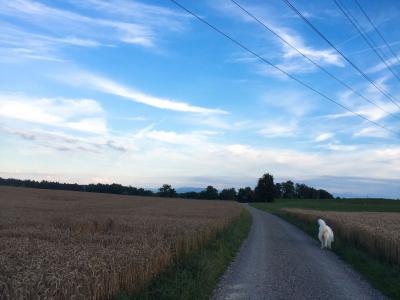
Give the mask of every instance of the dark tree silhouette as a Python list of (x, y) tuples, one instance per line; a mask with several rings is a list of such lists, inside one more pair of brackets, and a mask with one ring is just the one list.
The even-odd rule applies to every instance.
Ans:
[(207, 186), (207, 187), (204, 191), (200, 192), (200, 197), (198, 198), (204, 199), (208, 199), (213, 200), (218, 199), (218, 190), (212, 186), (210, 185), (211, 186)]
[(274, 180), (272, 175), (268, 173), (266, 173), (259, 179), (256, 187), (254, 191), (255, 199), (256, 201), (261, 202), (273, 202), (274, 200), (275, 189)]
[(189, 199), (199, 199), (200, 195), (199, 197), (200, 194), (196, 192), (192, 191), (193, 192), (189, 192), (179, 193), (178, 196), (182, 198)]
[(224, 200), (236, 200), (237, 198), (237, 194), (235, 188), (227, 188), (229, 189), (224, 189), (220, 192), (219, 197), (219, 199)]
[(282, 184), (280, 183), (276, 183), (275, 186), (275, 198), (282, 198)]
[(327, 191), (323, 189), (320, 189), (318, 190), (319, 194), (319, 198), (322, 199), (332, 199), (334, 198), (332, 194), (331, 194)]
[[(120, 184), (103, 184), (99, 183), (95, 184), (82, 185), (75, 183), (65, 183), (45, 181), (23, 180), (9, 178), (9, 179), (0, 178), (0, 185), (60, 190), (68, 190), (88, 192), (106, 193), (143, 196), (155, 196), (152, 191), (130, 186), (124, 186)], [(169, 185), (163, 185), (159, 190), (158, 195), (164, 197), (177, 197), (195, 199), (213, 199), (232, 200), (236, 198), (239, 202), (268, 201), (262, 194), (263, 189), (256, 188), (258, 200), (255, 192), (249, 187), (239, 189), (237, 194), (233, 188), (223, 190), (218, 195), (218, 190), (210, 185), (206, 189), (199, 193), (195, 192), (190, 192), (177, 194), (175, 190)], [(273, 191), (275, 198), (283, 197), (286, 198), (292, 198), (296, 197), (300, 198), (319, 199), (333, 199), (333, 196), (328, 191), (321, 189), (316, 189), (303, 184), (295, 184), (291, 181), (281, 183), (275, 184)], [(273, 175), (265, 174), (259, 181), (267, 175), (273, 180)]]
[(294, 198), (296, 196), (295, 193), (295, 187), (293, 182), (289, 180), (290, 181), (288, 181), (281, 183), (282, 187), (282, 197), (285, 198)]
[(168, 197), (170, 198), (178, 196), (174, 188), (171, 187), (171, 185), (165, 184), (163, 186), (159, 188), (159, 192), (157, 194), (158, 196), (163, 197)]
[(237, 198), (239, 202), (246, 203), (255, 201), (254, 200), (254, 194), (253, 190), (249, 187), (245, 187), (247, 188), (240, 188), (238, 192)]

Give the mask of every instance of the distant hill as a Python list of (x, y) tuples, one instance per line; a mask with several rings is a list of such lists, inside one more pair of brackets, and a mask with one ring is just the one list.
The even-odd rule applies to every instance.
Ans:
[(179, 193), (195, 192), (197, 193), (202, 191), (206, 189), (205, 188), (191, 187), (179, 187), (181, 188), (176, 188), (176, 192)]

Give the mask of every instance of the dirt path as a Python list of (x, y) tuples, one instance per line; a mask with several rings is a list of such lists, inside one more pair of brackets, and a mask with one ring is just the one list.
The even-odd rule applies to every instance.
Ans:
[(294, 226), (275, 216), (246, 205), (253, 217), (253, 225), (247, 238), (233, 263), (223, 277), (218, 287), (214, 292), (214, 299), (386, 299), (381, 293), (374, 289), (354, 271), (330, 251), (320, 250), (318, 242), (313, 239)]

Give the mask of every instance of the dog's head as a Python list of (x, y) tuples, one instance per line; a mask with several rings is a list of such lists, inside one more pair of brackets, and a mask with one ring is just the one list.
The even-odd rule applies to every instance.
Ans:
[(319, 221), (317, 221), (320, 227), (321, 226), (325, 226), (326, 224), (324, 220), (320, 219), (317, 220)]

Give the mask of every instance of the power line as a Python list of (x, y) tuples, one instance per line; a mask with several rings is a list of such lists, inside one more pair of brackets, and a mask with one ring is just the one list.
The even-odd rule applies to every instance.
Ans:
[(351, 91), (366, 101), (372, 104), (387, 114), (395, 118), (400, 119), (399, 117), (384, 109), (373, 101), (367, 98), (354, 89), (342, 80), (333, 74), (313, 60), (296, 47), (289, 42), (278, 33), (255, 16), (236, 1), (234, 0), (230, 0), (232, 2), (248, 15), (274, 35), (287, 45), (296, 51), (315, 66), (317, 67), (332, 78)]
[(380, 87), (359, 68), (347, 57), (345, 56), (343, 52), (338, 49), (330, 40), (326, 38), (324, 34), (317, 29), (302, 13), (287, 0), (282, 0), (291, 9), (297, 14), (323, 39), (334, 49), (355, 69), (367, 80), (378, 90), (400, 109), (400, 105), (395, 101), (394, 97), (390, 95), (390, 94)]
[(359, 8), (368, 21), (375, 31), (378, 34), (392, 54), (397, 60), (400, 65), (400, 59), (393, 49), (375, 25), (365, 11), (360, 4), (358, 0), (355, 0), (356, 3)]
[(356, 112), (344, 105), (338, 102), (321, 92), (294, 76), (277, 66), (272, 63), (244, 45), (221, 30), (204, 19), (181, 4), (175, 0), (169, 0), (173, 3), (206, 25), (238, 46), (244, 50), (250, 53), (259, 59), (263, 62), (274, 68), (287, 76), (301, 85), (311, 90), (326, 99), (334, 103), (355, 115), (383, 129), (395, 134), (397, 136), (399, 133), (383, 125), (371, 120), (368, 118)]
[(348, 9), (346, 9), (344, 5), (339, 2), (338, 0), (334, 0), (335, 4), (353, 26), (358, 32), (364, 40), (374, 52), (378, 57), (386, 66), (389, 71), (400, 81), (400, 78), (392, 68), (387, 62), (385, 58), (375, 49), (378, 45), (362, 31), (362, 29), (360, 25), (356, 19), (351, 13)]

